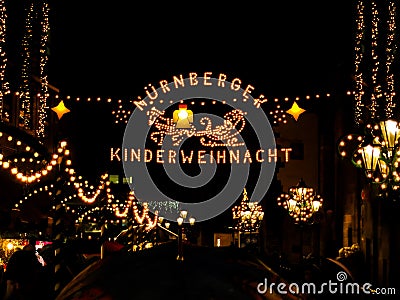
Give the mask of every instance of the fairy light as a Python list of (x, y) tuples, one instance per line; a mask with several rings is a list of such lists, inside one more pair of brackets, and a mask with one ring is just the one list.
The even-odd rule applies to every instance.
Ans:
[[(111, 192), (111, 188), (106, 188), (107, 196), (107, 202), (105, 210), (108, 211), (116, 217), (119, 218), (126, 218), (130, 209), (132, 210), (133, 216), (136, 223), (144, 226), (145, 231), (149, 231), (156, 227), (158, 223), (158, 211), (154, 211), (154, 218), (151, 217), (149, 211), (148, 204), (145, 202), (140, 205), (135, 197), (134, 192), (130, 191), (127, 198), (123, 201), (115, 200), (115, 196)], [(76, 223), (82, 222), (85, 219), (91, 220), (95, 221), (96, 219), (90, 215), (97, 213), (101, 213), (101, 210), (99, 206), (94, 206), (96, 207), (91, 207), (87, 210), (81, 213), (78, 217)], [(116, 222), (119, 223), (119, 221), (117, 218)], [(106, 220), (107, 224), (110, 220)]]
[[(59, 147), (62, 151), (58, 154), (53, 154), (49, 160), (43, 165), (41, 161), (36, 158), (40, 155), (29, 146), (25, 146), (25, 152), (20, 152), (29, 157), (27, 159), (24, 157), (11, 159), (11, 156), (7, 156), (7, 157), (2, 154), (0, 156), (0, 165), (4, 169), (9, 169), (10, 175), (22, 182), (30, 184), (34, 182), (40, 181), (42, 177), (48, 175), (50, 171), (52, 171), (54, 166), (61, 162), (62, 158), (66, 155), (64, 153), (66, 144), (63, 143), (64, 147)], [(37, 165), (42, 164), (42, 168), (35, 168), (35, 170), (28, 165), (32, 163), (34, 163)], [(6, 140), (12, 144), (15, 140), (12, 135), (8, 135)], [(15, 144), (21, 147), (22, 145), (21, 141), (17, 140)], [(20, 166), (16, 165), (22, 162), (24, 171)], [(1, 134), (0, 138), (3, 138), (5, 135)]]
[(34, 3), (32, 2), (27, 10), (27, 14), (25, 27), (25, 31), (22, 42), (23, 57), (22, 68), (21, 73), (22, 81), (20, 89), (21, 107), (22, 112), (23, 122), (22, 126), (27, 129), (30, 129), (31, 125), (31, 119), (32, 115), (31, 106), (30, 81), (32, 68), (31, 63), (32, 47), (33, 25), (32, 25), (34, 14)]
[(224, 124), (213, 127), (211, 118), (207, 117), (202, 117), (199, 122), (206, 127), (202, 130), (198, 130), (192, 123), (188, 129), (176, 128), (174, 120), (171, 118), (164, 117), (165, 111), (160, 111), (153, 107), (148, 113), (149, 119), (148, 124), (158, 129), (150, 134), (150, 139), (157, 143), (158, 145), (162, 145), (164, 137), (171, 134), (174, 147), (175, 146), (179, 145), (185, 136), (191, 136), (200, 137), (200, 143), (204, 146), (212, 147), (221, 146), (241, 146), (245, 144), (242, 142), (238, 142), (238, 140), (235, 136), (239, 134), (243, 130), (246, 123), (245, 120), (245, 113), (240, 110), (233, 110), (224, 115)]
[(364, 12), (365, 8), (364, 4), (362, 0), (360, 0), (357, 4), (356, 34), (355, 39), (355, 83), (356, 81), (355, 90), (355, 122), (358, 126), (362, 120), (362, 113), (363, 101), (362, 101), (364, 93), (363, 87), (364, 85), (363, 78), (363, 74), (361, 68), (361, 63), (363, 60), (363, 50), (362, 45), (364, 38), (365, 27), (365, 23)]
[(19, 200), (17, 204), (16, 202), (14, 205), (15, 208), (19, 208), (27, 201), (32, 197), (38, 194), (43, 193), (48, 193), (50, 197), (52, 194), (52, 192), (51, 191), (54, 186), (53, 184), (48, 184), (40, 187), (36, 187), (32, 190), (27, 193), (24, 197), (24, 198)]
[(45, 137), (45, 126), (47, 114), (48, 83), (47, 68), (48, 62), (47, 47), (49, 34), (50, 30), (49, 21), (49, 8), (48, 3), (44, 2), (41, 9), (42, 16), (41, 23), (41, 29), (40, 54), (40, 75), (41, 91), (39, 95), (38, 124), (37, 135), (40, 141)]
[(386, 114), (386, 118), (389, 119), (393, 117), (393, 110), (396, 104), (393, 102), (394, 92), (394, 75), (392, 69), (392, 64), (394, 61), (396, 48), (395, 43), (396, 21), (395, 23), (396, 13), (396, 8), (395, 1), (390, 1), (388, 8), (389, 12), (388, 27), (387, 41), (386, 52), (386, 79), (387, 83), (386, 102), (385, 112)]
[[(94, 192), (91, 192), (85, 193), (83, 188), (82, 187), (82, 183), (75, 182), (71, 185), (76, 189), (77, 195), (83, 202), (90, 204), (95, 202), (103, 190), (107, 183), (106, 178), (108, 177), (108, 174), (103, 174), (101, 177), (100, 183)], [(84, 188), (90, 188), (90, 187), (87, 182), (83, 183), (85, 184)], [(75, 180), (71, 180), (71, 176), (70, 178), (70, 182), (72, 182)], [(71, 172), (68, 173), (72, 176)], [(68, 171), (70, 171), (71, 170), (69, 168)]]
[(378, 84), (377, 79), (380, 64), (378, 54), (378, 37), (379, 29), (378, 31), (379, 21), (379, 14), (376, 2), (372, 0), (371, 6), (372, 4), (372, 21), (371, 44), (371, 56), (373, 64), (372, 70), (372, 74), (371, 79), (372, 79), (373, 91), (371, 95), (371, 103), (369, 107), (370, 115), (371, 119), (375, 119), (377, 111), (379, 107), (378, 101), (382, 96), (382, 89), (380, 84)]
[(4, 95), (8, 94), (10, 93), (9, 84), (5, 78), (5, 74), (7, 63), (6, 50), (5, 52), (6, 46), (6, 24), (7, 16), (5, 2), (6, 1), (2, 0), (0, 2), (0, 122), (3, 118)]

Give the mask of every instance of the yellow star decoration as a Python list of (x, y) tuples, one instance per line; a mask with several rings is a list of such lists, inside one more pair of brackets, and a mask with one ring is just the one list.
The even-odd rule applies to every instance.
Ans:
[(69, 109), (65, 107), (63, 100), (61, 100), (58, 105), (52, 108), (51, 108), (57, 115), (59, 119), (61, 119), (63, 115), (71, 111)]
[(294, 117), (295, 120), (297, 121), (300, 115), (301, 114), (306, 111), (298, 106), (297, 102), (294, 102), (291, 108), (288, 110), (286, 112)]

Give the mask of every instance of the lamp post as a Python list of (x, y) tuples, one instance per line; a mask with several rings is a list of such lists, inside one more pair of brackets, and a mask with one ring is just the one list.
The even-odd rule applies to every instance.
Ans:
[(241, 248), (241, 241), (240, 237), (241, 233), (250, 233), (250, 243), (252, 238), (252, 233), (257, 233), (261, 225), (264, 215), (261, 205), (256, 202), (249, 201), (246, 189), (244, 189), (242, 199), (240, 205), (232, 207), (232, 211), (234, 224), (233, 228), (238, 234), (238, 247)]
[(315, 214), (319, 212), (319, 211), (322, 206), (323, 200), (320, 195), (316, 194), (313, 188), (307, 186), (302, 178), (301, 178), (297, 184), (297, 185), (289, 188), (289, 192), (287, 194), (283, 193), (280, 197), (277, 198), (278, 206), (281, 206), (288, 211), (289, 215), (292, 219), (296, 225), (299, 225), (301, 230), (300, 243), (300, 256), (303, 260), (303, 231), (304, 225), (310, 225), (315, 223), (318, 221), (315, 217)]
[[(380, 243), (389, 245), (386, 254), (379, 250), (371, 257), (372, 263), (367, 269), (370, 273), (371, 278), (375, 280), (379, 277), (380, 273), (378, 266), (378, 260), (385, 256), (391, 264), (386, 267), (389, 280), (397, 280), (397, 276), (393, 276), (393, 272), (397, 272), (397, 268), (391, 267), (398, 263), (396, 246), (391, 242), (396, 239), (394, 231), (397, 225), (391, 215), (400, 201), (400, 147), (399, 143), (400, 133), (400, 124), (398, 120), (390, 119), (376, 119), (365, 126), (363, 134), (348, 134), (340, 138), (338, 144), (338, 150), (340, 157), (350, 159), (354, 166), (362, 170), (368, 187), (373, 191), (367, 201), (363, 201), (361, 205), (364, 211), (371, 211), (371, 214), (365, 215), (360, 215), (361, 222), (360, 227), (361, 234), (360, 239), (361, 247), (366, 254), (370, 249), (364, 237), (368, 235), (374, 245)], [(371, 225), (366, 226), (367, 223)]]
[(296, 224), (312, 224), (315, 220), (312, 218), (316, 212), (318, 212), (323, 202), (321, 196), (315, 193), (313, 188), (307, 186), (301, 177), (297, 185), (289, 188), (289, 193), (285, 194), (281, 194), (281, 196), (277, 198), (278, 206), (284, 207), (288, 212), (290, 216)]
[[(179, 212), (181, 213), (177, 219), (178, 229), (178, 254), (176, 259), (179, 261), (183, 261), (184, 260), (183, 249), (183, 244), (184, 228), (184, 224), (185, 220), (187, 217), (187, 211), (183, 210)], [(191, 226), (194, 226), (195, 222), (195, 218), (194, 217), (190, 217), (188, 221)]]

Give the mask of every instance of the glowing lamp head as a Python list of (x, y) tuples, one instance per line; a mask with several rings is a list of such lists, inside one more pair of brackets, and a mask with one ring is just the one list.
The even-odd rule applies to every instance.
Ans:
[(184, 220), (187, 216), (187, 211), (183, 210), (180, 212), (180, 218), (181, 216)]
[(320, 206), (322, 206), (321, 202), (318, 200), (314, 200), (312, 203), (314, 213), (315, 212), (317, 212), (320, 208)]
[(398, 122), (393, 120), (385, 120), (387, 121), (382, 121), (379, 123), (381, 131), (382, 136), (384, 140), (385, 144), (389, 149), (390, 152), (395, 146), (398, 142), (399, 136), (400, 138), (399, 131)]
[(183, 223), (183, 218), (182, 217), (178, 217), (177, 220), (178, 225), (181, 226)]
[(288, 207), (289, 211), (294, 211), (297, 205), (297, 201), (296, 201), (293, 199), (289, 199), (288, 202)]
[(181, 120), (186, 119), (187, 119), (188, 115), (188, 113), (186, 109), (179, 109), (178, 115)]

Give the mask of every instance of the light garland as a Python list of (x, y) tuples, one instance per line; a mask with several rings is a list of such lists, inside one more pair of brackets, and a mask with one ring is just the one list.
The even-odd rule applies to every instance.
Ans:
[(355, 106), (354, 104), (355, 110), (354, 109), (355, 117), (355, 122), (358, 126), (362, 120), (362, 109), (364, 105), (362, 100), (363, 100), (364, 91), (363, 88), (364, 83), (363, 78), (363, 73), (361, 68), (361, 64), (363, 60), (363, 44), (365, 28), (365, 19), (364, 14), (365, 8), (364, 4), (362, 0), (359, 0), (357, 4), (356, 34), (355, 39), (355, 83), (356, 81), (355, 90)]
[[(20, 181), (24, 183), (32, 183), (40, 180), (43, 176), (47, 176), (53, 169), (56, 165), (61, 163), (62, 159), (70, 153), (65, 149), (66, 145), (66, 141), (61, 141), (56, 153), (52, 154), (51, 158), (41, 169), (35, 170), (32, 168), (28, 170), (22, 170), (18, 167), (17, 163), (22, 162), (23, 164), (36, 162), (36, 164), (42, 164), (42, 161), (38, 160), (40, 154), (28, 145), (24, 149), (24, 154), (29, 158), (22, 157), (21, 159), (17, 158), (10, 159), (13, 157), (11, 156), (5, 156), (4, 154), (0, 154), (0, 166), (5, 170), (9, 170), (11, 175)], [(19, 140), (15, 140), (12, 135), (8, 135), (7, 142), (14, 143), (18, 146), (22, 146), (22, 142)], [(2, 132), (0, 132), (0, 139), (4, 136)]]
[(396, 47), (395, 43), (396, 21), (395, 22), (396, 14), (396, 8), (395, 1), (390, 1), (388, 9), (389, 11), (388, 30), (388, 34), (386, 52), (386, 79), (387, 83), (386, 102), (385, 112), (386, 114), (386, 118), (389, 119), (393, 117), (393, 110), (396, 104), (392, 101), (395, 94), (394, 85), (394, 76), (393, 72), (392, 67), (395, 57)]
[(19, 94), (21, 99), (21, 107), (23, 123), (19, 124), (26, 129), (31, 129), (31, 117), (32, 119), (31, 102), (32, 100), (30, 90), (30, 80), (32, 72), (31, 58), (32, 52), (33, 23), (34, 13), (34, 2), (32, 2), (27, 10), (27, 16), (25, 22), (25, 31), (22, 42), (23, 56), (23, 60), (21, 73), (21, 77), (22, 81)]
[(128, 198), (126, 201), (122, 213), (119, 208), (116, 204), (112, 205), (116, 216), (122, 218), (128, 217), (129, 209), (132, 209), (133, 215), (135, 222), (141, 225), (145, 225), (145, 230), (148, 231), (154, 228), (157, 226), (158, 220), (158, 211), (154, 211), (154, 219), (152, 220), (149, 213), (149, 208), (147, 202), (143, 202), (141, 210), (138, 206), (138, 203), (133, 191), (129, 191)]
[[(372, 123), (384, 118), (387, 119), (393, 118), (394, 112), (396, 105), (393, 100), (395, 95), (395, 77), (392, 66), (396, 58), (397, 48), (395, 41), (396, 39), (396, 5), (394, 0), (387, 1), (387, 13), (380, 14), (378, 7), (385, 7), (376, 1), (371, 1), (370, 6), (370, 26), (367, 28), (371, 31), (369, 36), (366, 35), (366, 7), (363, 0), (359, 0), (357, 4), (356, 34), (355, 37), (355, 79), (355, 106), (354, 110), (355, 114), (355, 124), (358, 126), (363, 123)], [(385, 37), (379, 32), (385, 22), (386, 26)], [(369, 37), (370, 46), (366, 45)], [(370, 51), (369, 55), (366, 55), (366, 50)], [(385, 20), (380, 19), (385, 16)], [(384, 61), (382, 57), (386, 57)]]
[(372, 71), (372, 77), (371, 75), (373, 90), (371, 94), (371, 103), (369, 107), (370, 115), (371, 119), (375, 119), (377, 111), (379, 107), (378, 101), (382, 96), (382, 92), (381, 85), (377, 83), (377, 79), (379, 68), (379, 63), (380, 65), (378, 54), (378, 37), (379, 29), (378, 31), (379, 23), (379, 15), (376, 2), (372, 0), (371, 6), (372, 4), (372, 21), (371, 44), (371, 56), (373, 64)]
[[(309, 94), (304, 96), (286, 97), (273, 97), (269, 99), (262, 95), (258, 98), (254, 100), (254, 106), (259, 108), (263, 105), (268, 105), (270, 109), (267, 114), (271, 117), (271, 121), (273, 125), (277, 125), (281, 123), (286, 124), (287, 122), (287, 115), (286, 110), (290, 108), (289, 103), (304, 101), (319, 100), (323, 97), (327, 98), (331, 97), (331, 93), (320, 94), (319, 92), (314, 94)], [(130, 98), (125, 99), (106, 97), (84, 97), (68, 95), (61, 97), (65, 100), (65, 104), (71, 101), (81, 103), (81, 102), (92, 103), (105, 103), (118, 106), (111, 111), (114, 118), (114, 123), (122, 125), (127, 124), (132, 113), (135, 108), (133, 102), (142, 101), (140, 96), (135, 99)], [(221, 103), (226, 106), (226, 101), (221, 102), (214, 100), (204, 100), (200, 101), (189, 101), (189, 105), (198, 105), (202, 106), (209, 105), (216, 105)], [(163, 104), (166, 100), (159, 100), (159, 104)], [(169, 104), (173, 104), (173, 100), (169, 100)], [(61, 98), (60, 94), (55, 97)], [(131, 106), (133, 107), (125, 107), (127, 105)], [(155, 104), (154, 100), (152, 103)]]
[(7, 65), (7, 60), (5, 48), (6, 48), (6, 25), (7, 15), (5, 3), (5, 0), (1, 0), (0, 3), (0, 121), (4, 120), (3, 119), (4, 96), (10, 93), (9, 84), (5, 78), (5, 73)]
[(41, 19), (41, 33), (40, 50), (39, 48), (40, 56), (40, 78), (39, 78), (41, 86), (39, 97), (38, 122), (37, 136), (41, 141), (45, 136), (45, 129), (47, 114), (48, 106), (47, 108), (48, 89), (47, 63), (48, 64), (47, 46), (50, 29), (49, 22), (49, 7), (47, 2), (43, 2), (41, 9), (42, 18)]
[(49, 196), (53, 195), (52, 194), (51, 190), (52, 190), (54, 186), (53, 184), (49, 184), (42, 187), (38, 187), (29, 192), (28, 194), (24, 196), (24, 198), (19, 200), (18, 203), (15, 203), (14, 206), (15, 209), (20, 209), (21, 206), (32, 197), (37, 194), (44, 192), (48, 193)]

